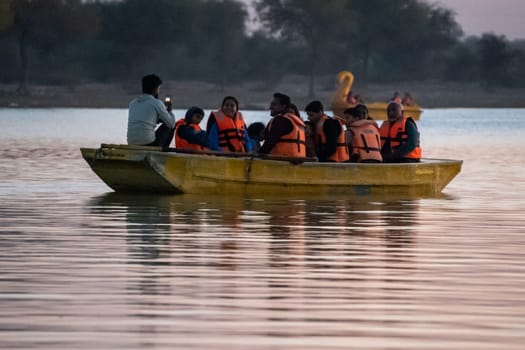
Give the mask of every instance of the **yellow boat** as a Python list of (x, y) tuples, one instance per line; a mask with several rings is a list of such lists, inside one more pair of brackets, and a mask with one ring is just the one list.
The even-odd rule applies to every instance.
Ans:
[(228, 156), (224, 153), (194, 154), (175, 152), (162, 152), (158, 147), (138, 147), (123, 145), (103, 145), (99, 148), (81, 148), (82, 155), (96, 174), (111, 188), (117, 192), (143, 192), (205, 194), (258, 194), (299, 195), (396, 195), (425, 196), (438, 194), (461, 170), (462, 160), (423, 159), (420, 163), (400, 164), (318, 163), (306, 159), (270, 157), (273, 159), (264, 159), (248, 154)]
[[(354, 77), (352, 73), (347, 71), (342, 71), (337, 75), (338, 87), (332, 99), (332, 110), (335, 115), (342, 116), (345, 109), (355, 106), (354, 104), (349, 103), (346, 99), (353, 85)], [(365, 103), (371, 117), (376, 120), (387, 120), (387, 115), (386, 111), (387, 107), (387, 102), (375, 102), (373, 103)], [(419, 105), (415, 104), (408, 106), (404, 106), (404, 112), (406, 116), (410, 116), (415, 120), (419, 120), (423, 111)]]

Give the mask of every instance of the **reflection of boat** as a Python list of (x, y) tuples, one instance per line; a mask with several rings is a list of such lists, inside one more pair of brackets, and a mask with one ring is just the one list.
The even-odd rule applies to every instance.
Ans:
[[(347, 71), (342, 71), (337, 75), (337, 80), (339, 84), (338, 88), (335, 93), (332, 100), (332, 111), (337, 115), (342, 116), (344, 110), (355, 105), (347, 102), (347, 96), (351, 89), (354, 79), (353, 74)], [(387, 102), (376, 102), (372, 103), (365, 103), (369, 111), (369, 115), (374, 119), (379, 120), (386, 120), (387, 116), (386, 112), (387, 106)], [(419, 105), (415, 104), (408, 106), (404, 106), (404, 111), (406, 116), (409, 116), (416, 120), (419, 119), (423, 111)]]
[(258, 158), (248, 154), (236, 157), (168, 152), (162, 152), (156, 147), (133, 147), (122, 145), (102, 145), (100, 149), (82, 148), (82, 154), (93, 170), (108, 186), (118, 192), (143, 192), (211, 194), (281, 194), (304, 195), (369, 194), (392, 195), (399, 194), (421, 196), (439, 193), (461, 170), (462, 161), (448, 160), (424, 159), (421, 163), (405, 164), (374, 164), (305, 162), (292, 164), (288, 161)]

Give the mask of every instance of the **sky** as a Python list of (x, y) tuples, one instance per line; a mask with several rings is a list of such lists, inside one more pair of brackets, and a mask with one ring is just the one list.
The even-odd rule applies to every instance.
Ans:
[(493, 32), (499, 35), (504, 35), (509, 39), (525, 39), (525, 0), (437, 0), (437, 2), (445, 7), (455, 10), (456, 14), (456, 20), (461, 26), (466, 35), (478, 35), (488, 32)]

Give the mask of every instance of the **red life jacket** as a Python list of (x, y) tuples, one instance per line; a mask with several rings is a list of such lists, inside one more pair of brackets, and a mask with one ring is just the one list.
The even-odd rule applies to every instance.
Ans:
[(188, 142), (187, 140), (183, 138), (178, 135), (178, 130), (181, 125), (185, 125), (190, 127), (194, 129), (196, 131), (202, 131), (202, 130), (199, 125), (194, 123), (189, 124), (184, 120), (186, 119), (181, 119), (176, 122), (175, 127), (175, 144), (176, 148), (182, 149), (199, 150), (206, 150), (207, 148), (201, 145), (193, 143)]
[[(392, 152), (394, 151), (407, 141), (408, 137), (406, 130), (406, 124), (409, 119), (417, 126), (415, 122), (409, 117), (403, 117), (401, 120), (391, 124), (388, 120), (383, 122), (379, 130), (381, 139), (381, 149), (388, 141), (390, 144), (390, 149)], [(421, 159), (422, 155), (422, 150), (420, 146), (420, 142), (419, 137), (416, 148), (403, 158), (417, 159)]]
[[(212, 112), (212, 117), (214, 118), (217, 125), (219, 142), (219, 146), (226, 152), (246, 152), (245, 145), (246, 132), (245, 127), (245, 122), (242, 113), (237, 112), (233, 118), (226, 116), (221, 110), (216, 112)], [(210, 121), (208, 121), (208, 125), (210, 125)]]
[[(304, 122), (298, 117), (291, 113), (286, 113), (281, 116), (291, 121), (292, 127), (292, 131), (286, 135), (282, 135), (279, 140), (270, 151), (270, 154), (292, 157), (306, 157), (305, 134), (304, 130), (305, 126)], [(276, 119), (272, 119), (268, 125), (268, 132), (271, 133), (272, 122)]]
[[(334, 119), (338, 121), (341, 127), (341, 131), (338, 137), (337, 142), (337, 146), (336, 151), (327, 159), (336, 162), (344, 162), (350, 160), (347, 144), (345, 141), (345, 136), (342, 122), (338, 119)], [(318, 123), (316, 127), (317, 143), (321, 148), (325, 147), (327, 143), (327, 138), (323, 128), (325, 121), (330, 117), (323, 115)]]

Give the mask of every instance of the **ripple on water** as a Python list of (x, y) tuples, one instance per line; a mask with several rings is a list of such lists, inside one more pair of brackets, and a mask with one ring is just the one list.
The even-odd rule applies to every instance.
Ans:
[[(469, 137), (453, 117), (454, 113), (469, 114), (469, 110), (427, 111), (421, 123), (426, 154), (455, 159), (459, 148), (464, 162), (463, 172), (449, 185), (443, 195), (432, 198), (315, 198), (172, 196), (138, 196), (107, 194), (108, 188), (95, 177), (80, 156), (78, 141), (36, 139), (30, 145), (8, 122), (0, 153), (0, 348), (9, 349), (391, 349), (522, 349), (525, 342), (525, 252), (525, 240), (523, 155), (510, 151), (523, 145), (513, 133), (519, 133), (520, 119), (512, 119), (517, 131), (508, 130), (507, 137), (497, 138), (481, 120)], [(79, 121), (91, 144), (100, 143), (98, 129), (89, 134), (88, 124), (105, 125), (102, 113), (89, 122)], [(80, 133), (64, 122), (65, 133), (75, 136)], [(487, 147), (488, 135), (501, 147)]]

